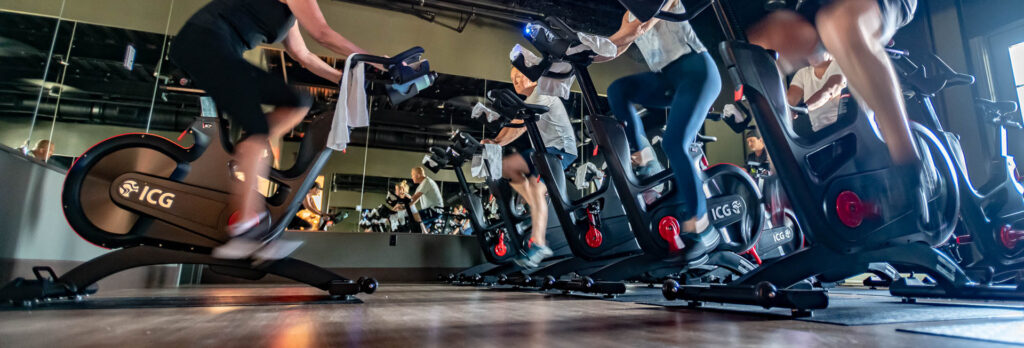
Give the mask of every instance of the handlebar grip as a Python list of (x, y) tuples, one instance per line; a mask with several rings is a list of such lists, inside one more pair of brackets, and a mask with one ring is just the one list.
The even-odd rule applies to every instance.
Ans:
[(1005, 114), (1016, 112), (1018, 109), (1018, 104), (1013, 101), (1000, 101), (995, 103), (996, 108), (1001, 112)]
[(527, 67), (524, 56), (520, 55), (512, 62), (513, 66), (533, 82), (535, 82), (541, 78), (546, 70), (549, 69), (552, 64), (550, 60), (546, 59), (542, 60), (540, 64), (531, 67)]
[(946, 86), (948, 87), (968, 85), (972, 85), (975, 81), (975, 77), (971, 75), (965, 74), (960, 74), (958, 73), (948, 78)]
[(682, 13), (663, 12), (659, 12), (655, 17), (656, 18), (668, 21), (677, 22), (689, 21), (693, 19), (697, 16), (712, 4), (712, 0), (704, 0), (697, 6), (693, 8)]

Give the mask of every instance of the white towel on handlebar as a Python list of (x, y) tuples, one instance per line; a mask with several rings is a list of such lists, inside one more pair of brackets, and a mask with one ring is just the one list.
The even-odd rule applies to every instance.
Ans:
[[(595, 164), (591, 162), (586, 162), (586, 164), (577, 167), (574, 182), (577, 189), (584, 190), (589, 188), (592, 181), (595, 185), (595, 187), (601, 187), (605, 178), (605, 175), (603, 171), (599, 170)], [(592, 180), (587, 180), (587, 174), (591, 173), (595, 174)]]
[(471, 167), (471, 175), (474, 177), (495, 180), (500, 179), (502, 174), (502, 146), (495, 144), (483, 144), (483, 149), (481, 153), (473, 156)]
[(723, 108), (722, 114), (724, 119), (731, 119), (735, 122), (743, 122), (745, 119), (745, 115), (733, 104), (726, 104)]
[[(617, 46), (607, 38), (595, 35), (583, 33), (576, 33), (582, 44), (567, 48), (565, 55), (571, 55), (576, 54), (590, 50), (598, 56), (607, 57), (614, 57), (617, 52)], [(548, 77), (541, 77), (537, 82), (537, 91), (542, 95), (555, 96), (564, 99), (568, 99), (571, 92), (571, 87), (575, 80), (575, 76), (571, 76), (563, 79), (559, 79)], [(543, 60), (532, 52), (516, 44), (510, 53), (510, 60), (515, 61), (519, 56), (523, 56), (525, 64), (530, 67), (538, 64)], [(571, 65), (565, 62), (556, 62), (547, 70), (554, 73), (563, 73), (570, 72), (572, 68)]]
[[(569, 97), (571, 87), (575, 79), (574, 75), (564, 79), (558, 79), (542, 76), (537, 82), (536, 90), (542, 95), (554, 96), (566, 99)], [(510, 58), (513, 62), (520, 56), (522, 56), (527, 67), (531, 67), (540, 63), (542, 59), (532, 52), (524, 48), (517, 43), (510, 53)], [(564, 62), (556, 62), (547, 71), (558, 73), (563, 73), (571, 71), (571, 65)]]
[(433, 160), (431, 156), (432, 155), (426, 154), (428, 155), (424, 155), (422, 162), (423, 165), (429, 168), (434, 168), (438, 166), (438, 163)]
[(617, 53), (617, 46), (608, 38), (596, 35), (579, 32), (577, 34), (582, 44), (577, 46), (569, 47), (566, 51), (566, 55), (573, 55), (588, 50), (593, 51), (597, 56), (606, 57), (614, 57)]
[(475, 119), (482, 115), (486, 115), (486, 121), (489, 123), (493, 122), (499, 119), (501, 116), (498, 112), (494, 111), (487, 107), (482, 103), (478, 102), (474, 106), (471, 113), (471, 117)]
[(340, 83), (340, 89), (331, 132), (328, 138), (327, 146), (337, 151), (344, 151), (350, 141), (350, 128), (365, 127), (369, 125), (369, 115), (365, 85), (365, 63), (360, 62), (353, 66), (352, 64), (353, 58), (359, 55), (353, 54), (347, 58)]

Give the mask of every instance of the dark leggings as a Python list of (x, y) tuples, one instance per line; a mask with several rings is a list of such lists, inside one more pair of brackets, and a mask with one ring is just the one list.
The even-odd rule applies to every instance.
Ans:
[(266, 135), (270, 127), (260, 104), (290, 107), (309, 107), (312, 103), (311, 97), (289, 86), (280, 75), (268, 73), (247, 62), (241, 55), (247, 49), (226, 24), (221, 24), (219, 28), (211, 28), (187, 22), (171, 45), (170, 58), (173, 63), (186, 72), (199, 88), (203, 89), (214, 101), (220, 111), (227, 113), (234, 125), (241, 127), (249, 135)]
[(706, 204), (698, 167), (689, 157), (687, 150), (699, 131), (709, 111), (721, 90), (721, 79), (716, 65), (708, 52), (685, 54), (658, 72), (647, 72), (625, 77), (617, 80), (609, 86), (607, 93), (612, 112), (618, 119), (626, 124), (627, 137), (633, 151), (639, 151), (651, 146), (639, 116), (632, 104), (640, 104), (646, 107), (670, 108), (663, 140), (663, 148), (668, 158), (681, 199), (687, 203), (680, 217), (686, 219), (706, 215)]

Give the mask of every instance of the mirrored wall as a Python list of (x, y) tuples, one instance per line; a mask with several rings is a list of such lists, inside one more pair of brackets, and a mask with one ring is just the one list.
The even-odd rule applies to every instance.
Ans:
[[(204, 92), (167, 58), (177, 27), (183, 23), (181, 11), (196, 10), (174, 8), (171, 2), (160, 1), (167, 8), (165, 32), (127, 29), (62, 18), (0, 11), (0, 76), (0, 148), (20, 154), (56, 171), (63, 171), (93, 144), (116, 135), (135, 132), (156, 134), (190, 147), (192, 139), (182, 134), (198, 116), (219, 116), (204, 100)], [(424, 232), (395, 197), (414, 194), (426, 185), (436, 184), (443, 205), (427, 233), (456, 236), (466, 232), (456, 176), (450, 169), (434, 173), (425, 169), (425, 180), (414, 174), (431, 146), (446, 146), (453, 130), (465, 131), (480, 139), (495, 137), (501, 126), (470, 118), (473, 105), (484, 100), (487, 90), (513, 87), (508, 83), (440, 73), (432, 87), (395, 106), (381, 92), (380, 77), (370, 70), (370, 127), (352, 130), (352, 142), (345, 152), (334, 152), (289, 228), (300, 230), (340, 232)], [(277, 46), (266, 46), (245, 53), (248, 61), (314, 96), (314, 113), (333, 113), (338, 91), (335, 85), (308, 72)], [(301, 142), (311, 126), (307, 121), (274, 144), (275, 166), (286, 170), (296, 161)], [(583, 162), (592, 160), (592, 149), (582, 126), (582, 101), (577, 93), (564, 103), (572, 115)], [(594, 185), (568, 186), (571, 196), (591, 191)], [(530, 146), (525, 136), (508, 147), (508, 153)], [(370, 215), (388, 211), (387, 221), (372, 225)], [(345, 61), (332, 57), (320, 57), (329, 64), (341, 69)], [(470, 185), (478, 188), (482, 179), (470, 178)]]

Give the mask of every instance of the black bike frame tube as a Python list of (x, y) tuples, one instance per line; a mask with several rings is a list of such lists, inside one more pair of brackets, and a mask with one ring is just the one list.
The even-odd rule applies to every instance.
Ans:
[(722, 0), (713, 0), (712, 7), (722, 31), (725, 36), (725, 41), (734, 41), (745, 40), (745, 38), (740, 37), (733, 29), (732, 21), (729, 17), (727, 10), (723, 7)]
[(580, 87), (584, 101), (591, 115), (598, 115), (600, 112), (597, 103), (598, 95), (594, 86), (594, 84), (588, 69), (577, 64), (571, 64), (574, 72), (578, 80), (577, 85)]

